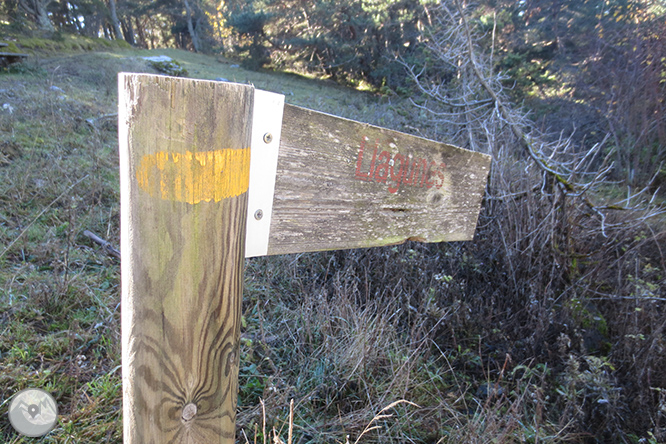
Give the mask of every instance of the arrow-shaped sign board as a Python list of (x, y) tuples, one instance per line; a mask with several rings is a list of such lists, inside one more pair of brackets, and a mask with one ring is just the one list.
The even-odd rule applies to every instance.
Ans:
[(468, 240), (473, 237), (490, 162), (489, 156), (389, 130), (285, 104), (284, 97), (245, 85), (135, 74), (119, 75), (119, 126), (120, 164), (124, 441), (129, 444), (164, 442), (220, 444), (234, 443), (244, 257), (397, 244), (409, 239), (427, 242)]
[[(254, 89), (251, 149), (236, 153), (237, 161), (228, 164), (240, 174), (245, 156), (250, 156), (249, 195), (245, 257), (379, 246), (401, 243), (408, 239), (427, 242), (472, 240), (490, 163), (489, 156), (441, 143), (283, 103), (285, 96)], [(208, 158), (202, 153), (184, 162), (173, 156), (166, 158), (159, 152), (144, 158), (140, 165), (138, 184), (147, 190), (158, 187), (165, 198), (178, 200), (190, 196), (193, 203), (213, 199), (215, 173), (210, 167), (219, 150), (211, 149)], [(198, 196), (192, 195), (195, 168), (202, 168), (197, 178), (207, 183), (210, 188), (201, 187)]]
[[(246, 248), (246, 257), (266, 255), (380, 246), (400, 243), (409, 240), (428, 242), (472, 240), (490, 165), (490, 156), (398, 132), (290, 105), (283, 105), (284, 96), (255, 90)], [(264, 196), (263, 202), (254, 202)]]

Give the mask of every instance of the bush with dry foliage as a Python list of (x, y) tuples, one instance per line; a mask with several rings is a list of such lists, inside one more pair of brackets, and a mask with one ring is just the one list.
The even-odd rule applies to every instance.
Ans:
[(424, 37), (430, 62), (417, 67), (404, 62), (421, 94), (413, 101), (430, 124), (427, 135), (492, 155), (493, 160), (487, 194), (475, 243), (461, 248), (477, 270), (470, 272), (462, 255), (450, 266), (465, 277), (467, 298), (474, 294), (479, 303), (474, 310), (484, 332), (499, 328), (513, 346), (509, 347), (514, 362), (531, 359), (548, 364), (553, 371), (554, 402), (562, 424), (571, 424), (572, 430), (606, 440), (627, 436), (627, 430), (649, 430), (659, 439), (666, 439), (662, 394), (666, 385), (664, 337), (664, 275), (666, 268), (660, 245), (663, 241), (663, 208), (655, 204), (657, 198), (644, 190), (618, 202), (607, 203), (603, 193), (614, 167), (611, 154), (602, 156), (604, 140), (589, 150), (575, 144), (571, 138), (540, 133), (524, 112), (511, 105), (503, 90), (503, 75), (495, 71), (459, 0), (441, 3), (432, 14), (433, 25)]
[[(523, 111), (511, 104), (503, 88), (503, 76), (495, 70), (461, 4), (450, 0), (430, 9), (431, 26), (423, 36), (425, 63), (418, 66), (403, 61), (419, 92), (412, 99), (418, 113), (413, 123), (423, 135), (493, 155), (492, 170), (476, 237), (474, 242), (427, 245), (410, 243), (389, 248), (332, 252), (263, 259), (250, 263), (250, 284), (269, 297), (246, 302), (246, 314), (261, 318), (252, 348), (246, 349), (262, 373), (270, 376), (262, 394), (278, 428), (287, 420), (283, 411), (289, 399), (296, 399), (294, 434), (307, 443), (339, 439), (342, 430), (352, 437), (358, 436), (380, 408), (402, 398), (420, 406), (399, 406), (398, 414), (364, 437), (365, 442), (559, 442), (658, 442), (666, 438), (664, 407), (666, 350), (664, 346), (664, 301), (663, 210), (645, 190), (611, 203), (606, 197), (615, 164), (605, 148), (606, 138), (589, 150), (577, 144), (574, 138), (540, 132)], [(258, 409), (241, 409), (239, 423), (250, 428), (260, 422)], [(276, 326), (269, 313), (284, 320)]]

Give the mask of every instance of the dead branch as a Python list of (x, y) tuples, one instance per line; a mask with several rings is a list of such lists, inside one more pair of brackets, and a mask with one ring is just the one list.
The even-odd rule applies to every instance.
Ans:
[(87, 174), (81, 178), (71, 185), (50, 203), (40, 211), (40, 212), (21, 232), (0, 254), (1, 259), (11, 248), (28, 230), (38, 219), (58, 201), (77, 185), (90, 175)]
[(90, 231), (86, 229), (83, 233), (83, 235), (89, 238), (93, 241), (98, 244), (110, 255), (120, 259), (121, 255), (120, 251), (115, 248), (112, 244), (105, 240), (99, 237)]
[(117, 119), (118, 115), (118, 113), (114, 113), (112, 114), (108, 114), (100, 116), (99, 117), (86, 119), (86, 122), (92, 127), (97, 129), (98, 123), (102, 123), (116, 119)]

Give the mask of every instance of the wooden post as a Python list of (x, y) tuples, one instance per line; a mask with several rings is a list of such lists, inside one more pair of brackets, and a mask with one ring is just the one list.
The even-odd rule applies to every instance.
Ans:
[(133, 444), (196, 443), (234, 443), (239, 355), (240, 316), (253, 100), (253, 87), (244, 85), (122, 73), (119, 79), (119, 102), (121, 205), (123, 387), (124, 442)]

